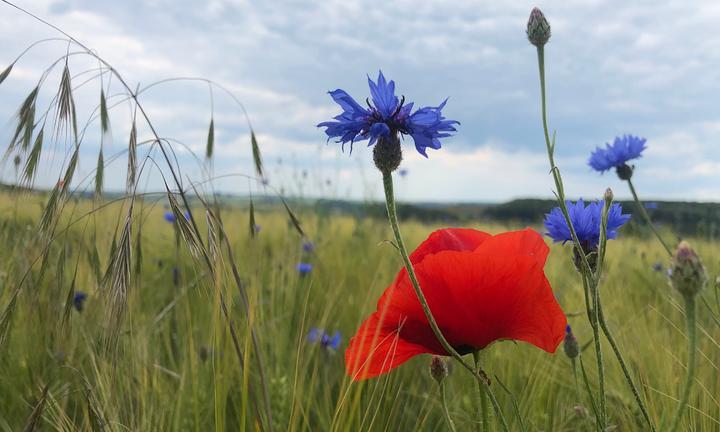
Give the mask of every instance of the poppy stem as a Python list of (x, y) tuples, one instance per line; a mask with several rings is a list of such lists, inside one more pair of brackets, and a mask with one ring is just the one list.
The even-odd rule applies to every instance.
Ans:
[[(490, 417), (488, 407), (488, 397), (487, 390), (484, 385), (479, 385), (480, 405), (482, 430), (485, 432), (490, 432)], [(479, 374), (481, 369), (480, 356), (480, 351), (474, 351), (473, 354), (476, 369)]]
[(668, 245), (661, 236), (655, 227), (644, 206), (640, 200), (637, 194), (631, 179), (627, 179), (627, 182), (632, 195), (637, 207), (645, 222), (650, 228), (656, 237), (670, 256), (672, 256), (672, 251)]
[(675, 432), (678, 428), (689, 399), (690, 393), (694, 379), (697, 360), (697, 346), (695, 308), (696, 310), (695, 295), (685, 295), (684, 297), (686, 306), (685, 311), (687, 321), (688, 341), (688, 362), (687, 367), (686, 380), (678, 407), (668, 432)]
[(445, 351), (459, 362), (474, 375), (479, 378), (474, 368), (464, 360), (460, 354), (452, 347), (442, 333), (433, 316), (426, 299), (421, 289), (401, 235), (398, 222), (395, 203), (393, 187), (392, 174), (389, 170), (382, 171), (388, 218), (394, 234), (397, 246), (412, 284), (414, 290), (419, 300), (426, 317), (433, 332)]
[(443, 408), (443, 412), (450, 431), (453, 432), (457, 432), (453, 421), (450, 415), (447, 403), (446, 392), (446, 386), (444, 382), (440, 382), (439, 385), (441, 396), (441, 400)]

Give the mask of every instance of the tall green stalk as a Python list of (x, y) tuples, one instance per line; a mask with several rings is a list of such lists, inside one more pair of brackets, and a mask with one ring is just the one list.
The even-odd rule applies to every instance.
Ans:
[[(541, 91), (541, 110), (544, 135), (549, 162), (555, 184), (557, 201), (569, 229), (575, 250), (578, 251), (578, 267), (584, 284), (588, 317), (593, 330), (593, 334), (600, 386), (599, 405), (599, 414), (598, 421), (604, 430), (606, 424), (604, 384), (604, 374), (601, 349), (598, 330), (597, 309), (594, 305), (596, 298), (593, 280), (593, 271), (585, 254), (569, 215), (566, 203), (562, 179), (559, 168), (556, 166), (554, 158), (555, 138), (551, 142), (547, 121), (546, 86), (544, 62), (544, 45), (537, 45), (538, 66)], [(593, 308), (587, 296), (592, 295)]]
[(685, 310), (687, 323), (688, 339), (688, 361), (685, 384), (681, 396), (680, 401), (668, 432), (673, 432), (677, 431), (687, 405), (689, 400), (690, 393), (694, 379), (697, 360), (696, 310), (695, 296), (684, 295), (686, 309)]
[(446, 392), (446, 385), (444, 382), (440, 382), (439, 386), (441, 395), (441, 400), (444, 414), (446, 421), (448, 425), (448, 429), (452, 432), (457, 432), (453, 421), (450, 415), (447, 403)]

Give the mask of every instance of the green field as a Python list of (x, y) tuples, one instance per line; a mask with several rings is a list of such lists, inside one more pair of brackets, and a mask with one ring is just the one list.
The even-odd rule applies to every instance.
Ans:
[[(296, 214), (307, 236), (317, 246), (312, 254), (302, 251), (302, 239), (282, 208), (254, 213), (261, 231), (250, 239), (248, 208), (222, 208), (221, 214), (233, 260), (224, 244), (213, 260), (214, 278), (202, 260), (192, 256), (182, 237), (176, 250), (175, 227), (163, 219), (165, 195), (136, 201), (133, 219), (127, 306), (114, 347), (104, 343), (112, 328), (111, 286), (103, 283), (113, 243), (122, 250), (121, 235), (129, 201), (102, 205), (92, 201), (68, 201), (50, 243), (36, 228), (46, 197), (4, 193), (0, 198), (0, 305), (5, 312), (1, 324), (8, 327), (0, 361), (0, 430), (179, 430), (258, 430), (256, 409), (264, 413), (262, 386), (267, 387), (273, 430), (353, 431), (358, 430), (396, 431), (443, 430), (445, 426), (437, 386), (428, 373), (430, 356), (422, 355), (382, 377), (354, 384), (345, 374), (343, 352), (347, 342), (402, 265), (395, 249), (385, 241), (393, 236), (383, 219), (321, 216), (302, 209)], [(654, 262), (669, 263), (656, 240), (621, 234), (618, 240), (610, 242), (601, 293), (606, 315), (657, 426), (668, 422), (676, 407), (685, 371), (687, 346), (681, 298), (670, 290), (665, 273), (652, 270)], [(560, 348), (553, 356), (524, 343), (499, 342), (483, 351), (483, 364), (512, 430), (520, 430), (515, 407), (530, 431), (596, 430), (583, 383), (576, 384), (571, 363)], [(695, 386), (680, 430), (720, 431), (720, 355), (717, 288), (711, 283), (702, 294), (708, 305), (699, 304), (699, 360)], [(593, 340), (585, 314), (581, 281), (572, 264), (570, 246), (552, 245), (546, 271), (558, 300), (565, 311), (582, 346)], [(617, 431), (644, 430), (644, 422), (614, 358), (605, 345), (609, 422)], [(449, 377), (449, 409), (459, 430), (478, 430), (477, 383), (463, 370), (455, 366)], [(712, 281), (720, 271), (717, 245), (699, 237), (690, 240), (704, 260)], [(343, 339), (337, 352), (306, 341), (311, 327), (341, 331)], [(412, 249), (438, 226), (402, 221), (407, 244)], [(592, 387), (596, 382), (592, 346), (581, 353)], [(71, 307), (73, 290), (89, 294), (82, 313)], [(496, 232), (520, 227), (479, 225), (470, 220), (461, 225)], [(237, 341), (236, 347), (220, 305), (224, 297)], [(311, 274), (300, 277), (295, 266), (302, 261), (314, 264)], [(263, 372), (261, 376), (249, 328), (255, 330)], [(202, 208), (192, 209), (203, 233), (208, 232)], [(249, 314), (244, 310), (240, 286), (248, 296)], [(241, 284), (235, 282), (233, 263)], [(173, 268), (180, 269), (175, 284)]]

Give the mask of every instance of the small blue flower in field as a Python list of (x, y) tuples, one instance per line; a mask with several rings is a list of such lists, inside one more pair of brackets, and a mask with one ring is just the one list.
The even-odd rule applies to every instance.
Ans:
[(630, 135), (625, 135), (621, 137), (616, 137), (612, 144), (606, 144), (605, 148), (597, 147), (590, 157), (588, 164), (595, 170), (602, 173), (615, 167), (618, 176), (623, 180), (631, 179), (633, 167), (627, 165), (627, 162), (633, 159), (639, 158), (646, 147), (646, 139)]
[(302, 263), (302, 262), (297, 264), (296, 268), (297, 270), (300, 274), (302, 276), (309, 274), (312, 270), (312, 264), (308, 263)]
[(334, 350), (338, 350), (341, 342), (341, 334), (339, 331), (335, 331), (333, 335), (331, 336), (322, 329), (315, 328), (311, 328), (308, 334), (307, 338), (310, 343), (319, 343), (322, 347)]
[(395, 138), (398, 133), (411, 136), (419, 153), (427, 157), (426, 148), (441, 149), (440, 139), (451, 136), (450, 132), (456, 131), (455, 126), (459, 122), (447, 119), (441, 115), (446, 101), (435, 107), (423, 107), (411, 113), (414, 104), (410, 102), (406, 103), (403, 96), (400, 100), (395, 94), (395, 84), (392, 80), (388, 82), (381, 71), (376, 83), (368, 77), (372, 103), (367, 99), (367, 108), (360, 105), (346, 92), (340, 89), (329, 92), (334, 101), (342, 108), (343, 112), (334, 118), (335, 121), (321, 122), (317, 127), (325, 127), (328, 138), (336, 138), (343, 146), (349, 142), (352, 148), (354, 142), (369, 139), (369, 146), (374, 145), (379, 138)]
[(304, 241), (302, 245), (302, 248), (304, 252), (308, 253), (313, 252), (315, 248), (315, 244), (313, 242), (309, 241)]
[[(580, 242), (585, 252), (593, 250), (599, 244), (601, 218), (603, 205), (601, 201), (590, 202), (587, 207), (581, 198), (575, 203), (566, 200), (566, 204), (571, 221)], [(555, 207), (546, 215), (544, 224), (547, 230), (546, 235), (552, 238), (554, 242), (564, 242), (572, 241), (571, 233), (560, 208)], [(616, 238), (618, 229), (630, 219), (630, 215), (623, 214), (620, 204), (614, 203), (610, 208), (608, 213), (607, 238), (612, 239)]]
[(654, 271), (659, 273), (662, 272), (664, 268), (662, 263), (658, 262), (657, 262), (652, 265), (653, 272)]
[[(176, 219), (175, 215), (172, 211), (168, 210), (164, 212), (164, 220), (170, 223), (175, 223)], [(189, 221), (190, 219), (190, 213), (189, 211), (185, 211), (184, 215), (185, 219)]]
[(651, 210), (656, 209), (659, 207), (657, 202), (648, 202), (644, 204), (644, 206), (645, 208)]
[(73, 297), (73, 305), (78, 312), (82, 312), (84, 305), (84, 303), (88, 296), (85, 292), (81, 291), (76, 291)]

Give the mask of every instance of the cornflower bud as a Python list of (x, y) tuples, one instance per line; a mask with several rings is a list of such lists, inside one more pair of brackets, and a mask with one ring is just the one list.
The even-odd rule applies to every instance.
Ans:
[(528, 22), (526, 33), (530, 42), (537, 47), (541, 47), (546, 44), (551, 36), (551, 29), (549, 24), (541, 10), (535, 6), (531, 12)]
[(678, 246), (672, 258), (671, 264), (670, 285), (685, 297), (693, 297), (698, 294), (707, 282), (707, 276), (706, 271), (699, 256), (686, 241), (682, 241)]
[(430, 367), (430, 373), (433, 378), (440, 384), (443, 380), (449, 374), (447, 362), (439, 356), (432, 356)]
[(577, 340), (574, 335), (570, 326), (569, 323), (566, 327), (566, 332), (563, 343), (563, 348), (565, 353), (567, 357), (573, 360), (579, 355), (579, 346)]

